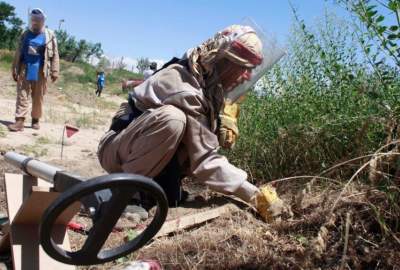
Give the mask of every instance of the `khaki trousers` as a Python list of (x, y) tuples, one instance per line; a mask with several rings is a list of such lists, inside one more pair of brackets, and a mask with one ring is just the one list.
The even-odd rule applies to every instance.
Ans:
[(40, 72), (39, 79), (38, 81), (26, 81), (24, 72), (22, 72), (18, 79), (17, 86), (17, 92), (16, 109), (15, 118), (25, 118), (28, 113), (29, 107), (29, 96), (31, 96), (32, 104), (31, 117), (35, 119), (40, 119), (42, 116), (42, 111), (44, 96), (47, 91), (47, 80), (44, 76), (43, 72)]
[(171, 105), (166, 105), (153, 110), (145, 112), (125, 129), (121, 133), (117, 134), (113, 131), (107, 132), (100, 141), (98, 152), (98, 157), (103, 168), (110, 173), (123, 172), (139, 174), (149, 177), (154, 177), (158, 175), (170, 161), (176, 152), (184, 134), (186, 123), (186, 116), (182, 111)]
[[(125, 129), (118, 134), (113, 131), (109, 131), (101, 138), (98, 149), (98, 155), (101, 166), (109, 173), (115, 173), (122, 172), (138, 174), (153, 178), (159, 175), (162, 170), (168, 165), (176, 152), (180, 158), (180, 150), (185, 154), (185, 150), (179, 148), (187, 127), (187, 119), (185, 114), (179, 109), (170, 105), (164, 105), (162, 107), (145, 112), (135, 120)], [(257, 187), (247, 181), (237, 184), (230, 179), (223, 177), (227, 174), (219, 173), (220, 178), (212, 181), (208, 181), (209, 185), (213, 190), (227, 194), (232, 194), (248, 202), (259, 191)], [(201, 180), (207, 183), (207, 173), (218, 167), (222, 163), (227, 159), (222, 159), (218, 160), (214, 158), (210, 160), (207, 164), (203, 166), (204, 176)], [(226, 162), (228, 170), (235, 167)], [(232, 185), (239, 186), (234, 190), (232, 190)], [(181, 168), (186, 171), (185, 165)]]

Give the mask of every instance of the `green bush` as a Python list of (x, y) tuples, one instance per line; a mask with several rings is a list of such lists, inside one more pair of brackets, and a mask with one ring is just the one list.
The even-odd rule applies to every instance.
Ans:
[(6, 68), (7, 69), (11, 68), (12, 62), (13, 62), (14, 54), (14, 53), (8, 50), (0, 50), (0, 67)]

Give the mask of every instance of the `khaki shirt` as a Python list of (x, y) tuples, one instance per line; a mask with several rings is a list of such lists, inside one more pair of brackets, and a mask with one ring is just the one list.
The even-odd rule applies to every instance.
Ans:
[(246, 181), (247, 177), (246, 172), (230, 164), (226, 158), (218, 153), (219, 143), (216, 133), (216, 120), (212, 115), (213, 110), (211, 105), (205, 97), (202, 89), (197, 81), (189, 71), (184, 67), (178, 64), (174, 64), (155, 74), (139, 86), (134, 89), (133, 96), (137, 106), (141, 111), (150, 110), (165, 105), (172, 105), (183, 111), (187, 117), (187, 121), (185, 133), (178, 151), (178, 155), (181, 163), (188, 162), (188, 173), (195, 179), (203, 182), (216, 191), (229, 194), (235, 193), (240, 186)]
[[(43, 73), (45, 78), (48, 78), (50, 76), (58, 76), (59, 72), (59, 57), (57, 41), (54, 32), (49, 29), (45, 28), (45, 38), (46, 40), (44, 58)], [(25, 38), (29, 30), (26, 30), (21, 36), (18, 42), (17, 49), (16, 49), (12, 66), (12, 71), (18, 73), (16, 74), (21, 74), (22, 70), (21, 52)]]

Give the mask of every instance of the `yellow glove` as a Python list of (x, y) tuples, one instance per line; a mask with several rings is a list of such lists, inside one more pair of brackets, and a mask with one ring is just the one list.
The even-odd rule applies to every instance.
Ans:
[(235, 144), (239, 134), (237, 123), (237, 119), (239, 115), (240, 108), (238, 103), (231, 104), (225, 103), (221, 112), (219, 116), (220, 118), (220, 124), (218, 137), (220, 146), (224, 148), (231, 149)]
[(271, 222), (277, 217), (285, 213), (291, 214), (291, 212), (281, 199), (279, 197), (277, 193), (275, 188), (269, 185), (265, 185), (260, 188), (260, 192), (255, 195), (251, 200), (251, 204), (256, 208), (258, 212), (265, 222)]

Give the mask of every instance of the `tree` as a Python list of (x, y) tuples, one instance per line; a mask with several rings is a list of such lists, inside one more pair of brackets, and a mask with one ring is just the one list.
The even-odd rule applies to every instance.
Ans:
[(71, 61), (73, 52), (77, 51), (76, 50), (77, 45), (76, 41), (74, 37), (69, 35), (65, 30), (58, 30), (54, 32), (57, 38), (59, 52), (60, 58), (69, 61)]
[(18, 39), (22, 32), (22, 27), (23, 23), (22, 20), (16, 17), (15, 11), (15, 7), (12, 6), (0, 0), (0, 48), (7, 49), (15, 49)]
[[(359, 42), (362, 47), (364, 56), (374, 71), (373, 75), (377, 77), (382, 87), (386, 88), (392, 85), (393, 80), (399, 77), (392, 72), (399, 72), (400, 68), (400, 0), (337, 0), (335, 1), (345, 7), (350, 13), (354, 23), (357, 27), (357, 34)], [(392, 69), (394, 63), (395, 70)]]
[(105, 56), (101, 57), (97, 65), (97, 69), (100, 70), (105, 70), (110, 68), (111, 66), (111, 62), (110, 64), (109, 58), (108, 60)]
[(80, 61), (88, 61), (92, 56), (99, 58), (103, 55), (103, 51), (101, 47), (101, 43), (92, 43), (87, 41), (83, 39), (77, 41), (74, 36), (70, 35), (64, 30), (57, 30), (55, 32), (57, 39), (59, 48), (59, 52), (60, 58), (64, 59), (64, 60), (73, 62)]
[(85, 56), (86, 60), (91, 59), (89, 58), (93, 56), (96, 57), (100, 59), (103, 54), (103, 50), (101, 46), (101, 43), (93, 43), (95, 44), (89, 43), (89, 46)]
[(84, 56), (86, 55), (86, 53), (89, 49), (89, 45), (87, 41), (83, 39), (81, 39), (77, 44), (77, 45), (74, 52), (72, 56), (71, 62), (75, 62), (77, 60), (86, 60)]
[(144, 71), (149, 68), (150, 64), (150, 62), (148, 58), (147, 58), (142, 57), (138, 59), (137, 64), (136, 66), (140, 74), (143, 74)]

